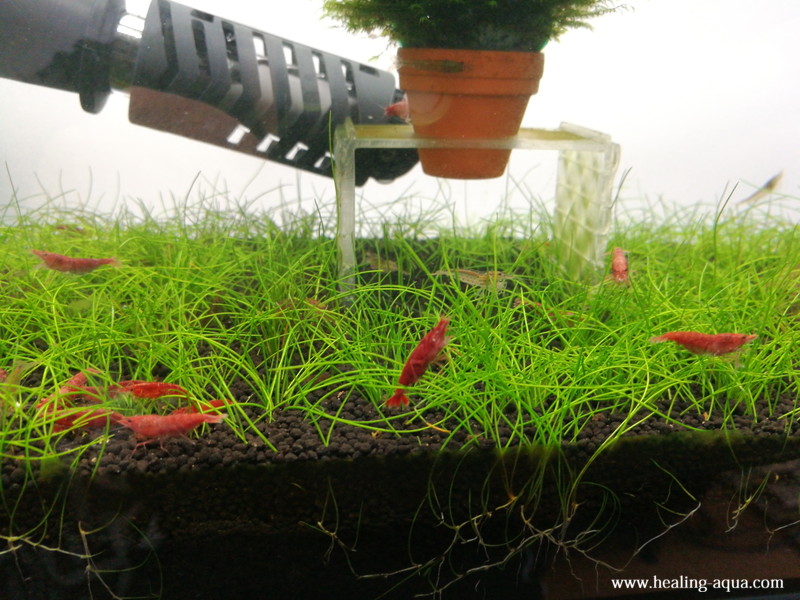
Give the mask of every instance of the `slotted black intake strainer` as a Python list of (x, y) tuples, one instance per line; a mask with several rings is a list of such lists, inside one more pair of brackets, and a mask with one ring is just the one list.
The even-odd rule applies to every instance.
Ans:
[[(127, 12), (124, 0), (30, 0), (0, 3), (0, 76), (80, 93), (82, 107), (89, 112), (100, 112), (112, 88), (130, 92), (130, 121), (257, 156), (319, 174), (331, 176), (330, 131), (349, 117), (354, 123), (382, 124), (397, 118), (385, 115), (383, 108), (403, 98), (391, 73), (307, 46), (167, 0), (153, 0), (145, 17)], [(416, 151), (405, 149), (359, 149), (356, 159), (356, 180), (360, 186), (369, 179), (391, 180), (409, 171), (417, 161)]]

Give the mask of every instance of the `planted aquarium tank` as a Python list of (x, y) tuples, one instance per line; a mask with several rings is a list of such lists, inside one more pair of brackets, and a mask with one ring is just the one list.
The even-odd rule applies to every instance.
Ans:
[[(727, 188), (711, 202), (673, 206), (631, 193), (623, 139), (564, 122), (495, 139), (421, 138), (412, 132), (404, 94), (391, 71), (196, 7), (166, 1), (69, 3), (34, 0), (0, 7), (0, 84), (15, 94), (23, 138), (8, 126), (7, 194), (0, 205), (0, 597), (11, 599), (471, 598), (528, 599), (731, 597), (787, 598), (800, 592), (798, 535), (800, 484), (797, 322), (800, 303), (797, 196), (778, 175), (761, 184)], [(90, 140), (90, 160), (134, 158), (135, 179), (160, 185), (193, 155), (259, 167), (239, 191), (192, 164), (185, 191), (135, 197), (105, 190), (103, 169), (93, 167), (87, 191), (70, 188), (68, 172), (53, 186), (43, 170), (54, 160), (44, 145), (24, 144), (38, 123), (19, 106), (35, 106), (42, 97), (65, 124), (77, 99), (86, 119), (65, 130), (69, 149)], [(427, 178), (417, 165), (419, 148), (477, 149), (513, 151), (505, 174), (475, 193), (476, 182)], [(118, 147), (100, 152), (102, 134), (84, 123), (116, 121), (131, 121)], [(45, 157), (32, 194), (14, 155)]]

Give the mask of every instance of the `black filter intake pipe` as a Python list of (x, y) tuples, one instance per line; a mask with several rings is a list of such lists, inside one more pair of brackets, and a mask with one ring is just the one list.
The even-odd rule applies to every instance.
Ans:
[(117, 26), (125, 13), (124, 0), (3, 0), (0, 4), (0, 76), (19, 81), (79, 93), (83, 109), (92, 113), (100, 112), (110, 92), (111, 49), (117, 34)]
[[(383, 108), (403, 98), (391, 73), (165, 0), (153, 0), (145, 17), (127, 12), (124, 0), (5, 0), (0, 3), (0, 77), (78, 93), (84, 111), (99, 113), (113, 88), (130, 93), (130, 120), (134, 123), (167, 131), (331, 177), (330, 131), (349, 117), (354, 123), (385, 124), (397, 119), (386, 115)], [(359, 186), (371, 178), (386, 182), (408, 172), (418, 161), (415, 149), (360, 149), (356, 155), (356, 179)]]

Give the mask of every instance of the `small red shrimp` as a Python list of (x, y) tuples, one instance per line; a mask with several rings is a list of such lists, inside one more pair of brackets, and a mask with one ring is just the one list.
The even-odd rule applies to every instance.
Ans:
[(115, 258), (81, 258), (69, 257), (59, 254), (50, 252), (35, 250), (31, 250), (33, 254), (39, 257), (47, 268), (58, 271), (82, 274), (87, 273), (103, 265), (108, 265), (117, 267), (121, 266), (120, 261)]
[(730, 353), (737, 350), (745, 344), (759, 337), (754, 334), (724, 333), (716, 334), (708, 334), (691, 331), (672, 331), (649, 339), (653, 343), (668, 341), (673, 341), (692, 353), (699, 354), (709, 354), (717, 356)]
[(72, 376), (59, 390), (59, 395), (68, 395), (76, 397), (88, 397), (93, 400), (98, 400), (98, 388), (87, 385), (88, 379), (87, 373), (96, 374), (100, 372), (96, 369), (90, 368), (83, 371), (79, 372)]
[(97, 429), (102, 428), (109, 424), (118, 422), (122, 415), (114, 411), (103, 408), (88, 408), (79, 410), (65, 409), (58, 410), (53, 413), (57, 416), (53, 429), (56, 433), (73, 427), (79, 427), (91, 429)]
[(123, 393), (128, 392), (130, 387), (131, 387), (135, 384), (143, 383), (147, 382), (144, 380), (123, 380), (111, 385), (107, 387), (107, 392), (111, 397), (115, 397)]
[(97, 400), (96, 387), (86, 385), (88, 380), (87, 373), (97, 374), (100, 371), (90, 368), (85, 371), (81, 371), (73, 375), (69, 380), (59, 387), (57, 392), (39, 400), (35, 406), (38, 409), (48, 406), (51, 408), (59, 408), (62, 402), (65, 397), (70, 399), (89, 396), (90, 400)]
[(134, 452), (140, 447), (157, 440), (163, 451), (163, 439), (182, 436), (204, 423), (220, 423), (228, 415), (223, 413), (219, 414), (186, 413), (164, 415), (141, 415), (117, 418), (118, 423), (132, 430), (140, 441), (134, 446)]
[(101, 393), (97, 387), (86, 385), (88, 380), (88, 373), (99, 373), (98, 370), (90, 368), (75, 374), (63, 384), (59, 388), (57, 392), (39, 400), (35, 406), (37, 410), (41, 410), (43, 415), (55, 417), (54, 426), (54, 431), (62, 431), (73, 427), (98, 428), (106, 426), (110, 422), (114, 422), (119, 413), (103, 408), (89, 408), (77, 409), (72, 401), (79, 399), (90, 402), (99, 402)]
[(611, 268), (610, 279), (620, 284), (630, 283), (629, 282), (628, 261), (626, 256), (626, 252), (621, 248), (615, 247), (612, 252)]
[(167, 396), (179, 396), (184, 397), (188, 396), (188, 391), (182, 387), (176, 384), (164, 382), (136, 380), (123, 380), (114, 386), (112, 394), (129, 393), (138, 398), (147, 399), (156, 399)]
[[(450, 319), (443, 316), (434, 328), (425, 335), (410, 355), (405, 364), (398, 381), (400, 386), (411, 386), (419, 380), (433, 361), (437, 359), (444, 347), (451, 339), (445, 335)], [(394, 394), (385, 403), (390, 407), (395, 407), (408, 404), (409, 400), (402, 387), (395, 390)]]
[(384, 112), (385, 115), (395, 117), (401, 119), (407, 123), (410, 123), (410, 111), (407, 96), (404, 96), (401, 100), (385, 107)]

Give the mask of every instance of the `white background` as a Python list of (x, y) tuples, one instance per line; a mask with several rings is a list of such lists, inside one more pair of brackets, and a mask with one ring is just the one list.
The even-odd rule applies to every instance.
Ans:
[[(731, 206), (779, 171), (785, 172), (776, 201), (791, 213), (800, 195), (800, 2), (794, 0), (628, 0), (631, 9), (593, 20), (594, 31), (573, 30), (545, 48), (546, 66), (539, 93), (531, 99), (523, 126), (555, 127), (563, 120), (608, 133), (623, 147), (620, 171), (630, 168), (618, 208), (631, 215), (660, 203), (680, 208), (716, 202), (735, 185)], [(332, 181), (229, 151), (128, 124), (126, 94), (116, 92), (99, 116), (81, 112), (77, 95), (0, 79), (0, 208), (14, 197), (24, 207), (35, 207), (44, 193), (105, 211), (136, 199), (152, 210), (200, 190), (226, 190), (229, 197), (264, 208), (284, 202), (333, 201)], [(296, 41), (385, 69), (393, 69), (394, 50), (385, 40), (347, 34), (337, 23), (321, 19), (321, 0), (185, 0), (184, 4)], [(447, 194), (460, 218), (475, 220), (491, 211), (510, 187), (508, 178), (475, 184), (430, 180), (418, 168), (388, 187), (373, 182), (362, 189), (364, 205), (382, 205), (407, 195), (423, 198)], [(534, 153), (515, 152), (511, 173), (514, 182), (546, 191), (553, 181), (553, 165)], [(198, 171), (201, 180), (189, 191)]]

